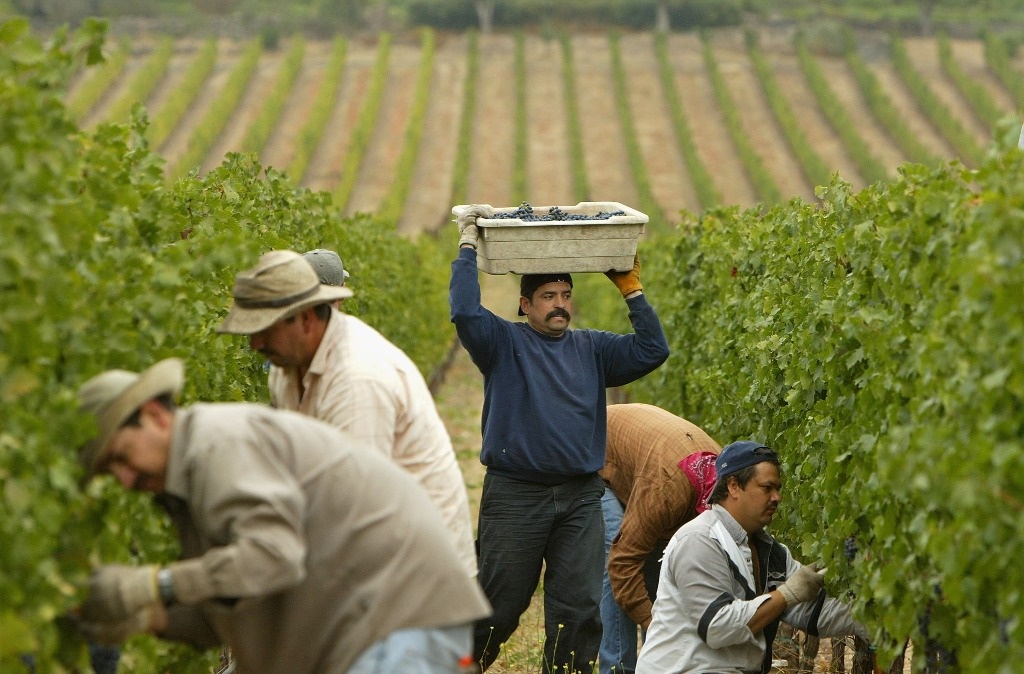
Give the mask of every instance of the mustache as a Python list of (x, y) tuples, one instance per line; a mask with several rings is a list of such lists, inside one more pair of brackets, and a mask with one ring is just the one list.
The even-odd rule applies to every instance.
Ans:
[(546, 321), (556, 317), (564, 317), (567, 321), (572, 319), (570, 315), (565, 309), (560, 308), (556, 308), (550, 312), (546, 315)]

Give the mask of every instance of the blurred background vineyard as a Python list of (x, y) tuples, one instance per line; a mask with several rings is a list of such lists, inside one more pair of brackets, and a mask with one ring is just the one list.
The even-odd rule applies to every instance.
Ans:
[(738, 0), (408, 0), (273, 2), (261, 0), (153, 0), (131, 3), (114, 0), (7, 0), (8, 13), (21, 12), (42, 32), (101, 13), (109, 22), (104, 65), (75, 72), (65, 101), (80, 127), (126, 122), (134, 104), (144, 105), (150, 121), (146, 139), (165, 161), (168, 180), (218, 166), (229, 152), (256, 153), (260, 162), (283, 172), (296, 184), (328, 193), (343, 214), (374, 213), (406, 233), (438, 229), (453, 204), (469, 200), (496, 204), (572, 205), (583, 200), (616, 200), (642, 209), (657, 226), (672, 224), (681, 212), (723, 205), (773, 205), (797, 196), (810, 201), (835, 171), (857, 188), (893, 176), (904, 160), (931, 164), (952, 158), (976, 166), (993, 140), (1017, 124), (1024, 106), (1024, 4), (1020, 0), (819, 2)]
[[(1021, 159), (1013, 153), (1024, 113), (1024, 0), (305, 0), (0, 0), (0, 427), (0, 672), (22, 672), (29, 653), (42, 671), (73, 671), (83, 663), (83, 646), (62, 616), (78, 601), (87, 569), (99, 561), (151, 561), (175, 556), (165, 522), (148, 503), (99, 482), (83, 493), (71, 450), (88, 430), (74, 408), (74, 389), (104, 367), (140, 368), (168, 354), (187, 359), (190, 400), (265, 400), (263, 364), (237, 341), (211, 333), (229, 302), (232, 276), (269, 248), (341, 250), (357, 296), (345, 304), (411, 354), (437, 391), (457, 351), (445, 304), (453, 204), (570, 205), (587, 200), (620, 201), (651, 215), (642, 253), (647, 292), (670, 330), (674, 357), (655, 375), (619, 395), (652, 402), (692, 419), (723, 440), (750, 434), (778, 443), (794, 476), (790, 516), (777, 527), (800, 552), (832, 563), (838, 581), (852, 589), (890, 654), (904, 638), (920, 638), (919, 612), (941, 592), (931, 627), (944, 641), (964, 644), (965, 671), (1010, 674), (1024, 661), (1024, 597), (1001, 588), (1024, 586), (1024, 573), (1012, 563), (1024, 553), (1022, 436)], [(208, 672), (216, 658), (139, 637), (125, 649), (124, 672)], [(624, 330), (621, 303), (600, 275), (579, 281), (580, 324)], [(463, 425), (459, 448), (473, 460), (476, 416), (442, 391), (438, 396)], [(484, 294), (512, 307), (501, 279), (484, 279)], [(864, 552), (854, 565), (835, 557), (851, 535)]]

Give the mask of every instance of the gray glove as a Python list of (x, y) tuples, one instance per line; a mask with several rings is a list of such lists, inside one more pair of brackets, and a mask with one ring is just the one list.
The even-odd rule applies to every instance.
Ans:
[(787, 604), (787, 608), (797, 604), (815, 599), (823, 588), (824, 582), (824, 574), (827, 569), (818, 570), (815, 564), (810, 564), (801, 567), (781, 585), (776, 588), (781, 593)]
[(149, 605), (160, 603), (156, 578), (158, 567), (154, 565), (138, 566), (112, 564), (99, 567), (90, 575), (89, 582), (88, 595), (81, 608), (81, 616), (84, 622), (100, 622), (109, 623), (123, 621), (137, 614), (139, 610)]
[(486, 219), (493, 216), (494, 211), (490, 205), (484, 204), (474, 204), (470, 205), (457, 207), (454, 210), (460, 234), (459, 246), (466, 244), (470, 244), (474, 249), (477, 247), (478, 231), (476, 224), (477, 219), (481, 217)]
[(155, 604), (149, 604), (124, 620), (109, 622), (98, 622), (80, 621), (77, 626), (81, 633), (91, 642), (104, 645), (115, 645), (119, 644), (136, 634), (149, 632), (153, 629), (155, 612), (164, 610), (162, 606)]

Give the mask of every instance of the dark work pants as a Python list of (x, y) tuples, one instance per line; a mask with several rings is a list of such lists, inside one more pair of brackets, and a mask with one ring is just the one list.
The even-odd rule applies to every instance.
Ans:
[(601, 500), (604, 484), (597, 474), (582, 476), (562, 485), (548, 486), (487, 474), (484, 480), (478, 529), (480, 583), (493, 608), (493, 615), (475, 624), (474, 654), (485, 670), (494, 662), (500, 648), (518, 627), (520, 616), (528, 609), (544, 564), (544, 619), (545, 623), (544, 672), (590, 672), (597, 659), (601, 636), (600, 603), (604, 554)]

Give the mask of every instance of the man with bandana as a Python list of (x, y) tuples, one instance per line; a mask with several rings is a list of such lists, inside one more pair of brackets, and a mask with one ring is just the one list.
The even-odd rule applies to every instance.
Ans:
[(606, 485), (602, 502), (607, 560), (601, 602), (602, 635), (599, 674), (633, 674), (637, 661), (638, 625), (644, 636), (649, 628), (663, 552), (668, 541), (680, 526), (708, 508), (707, 499), (715, 482), (714, 462), (722, 447), (697, 425), (658, 407), (641, 403), (614, 404), (608, 407), (608, 436), (605, 467), (599, 472)]

